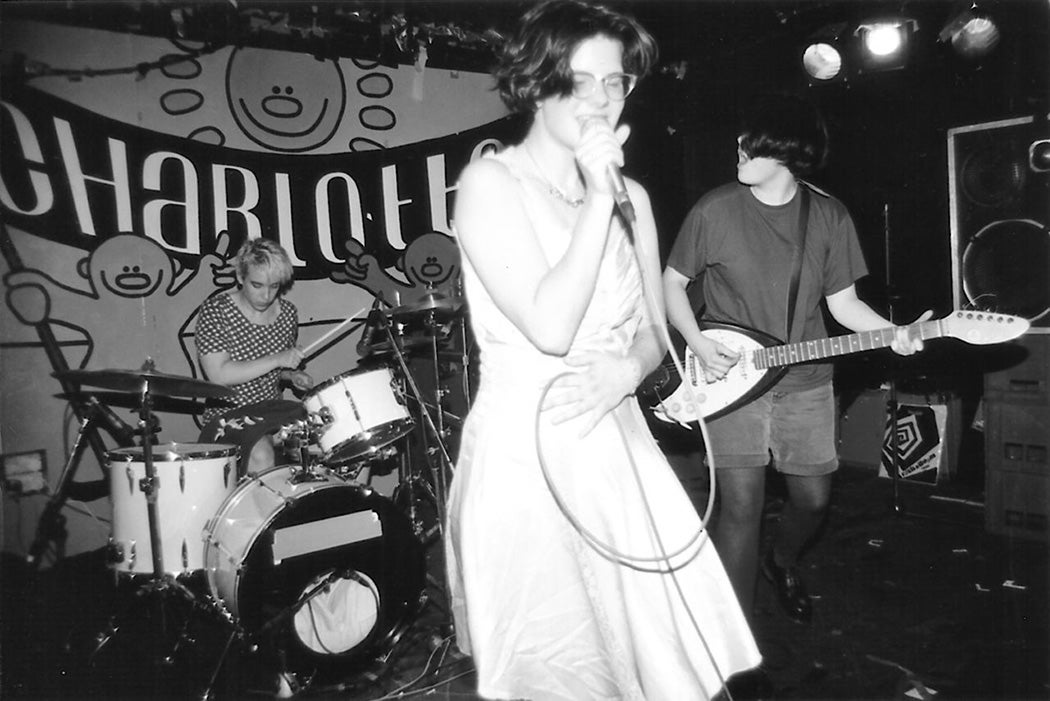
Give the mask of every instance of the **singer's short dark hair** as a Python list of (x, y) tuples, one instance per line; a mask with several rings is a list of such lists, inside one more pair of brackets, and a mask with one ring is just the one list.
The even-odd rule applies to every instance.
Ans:
[(792, 95), (765, 95), (755, 99), (743, 116), (738, 134), (742, 137), (740, 147), (748, 157), (767, 157), (779, 161), (796, 176), (803, 176), (820, 169), (827, 158), (828, 138), (826, 123), (814, 105), (800, 97)]
[(523, 113), (534, 111), (537, 102), (551, 96), (570, 96), (573, 84), (570, 62), (573, 54), (583, 41), (598, 36), (604, 36), (620, 42), (623, 47), (623, 71), (636, 75), (640, 79), (647, 74), (656, 61), (658, 54), (657, 44), (651, 34), (632, 17), (604, 6), (573, 0), (547, 0), (530, 9), (523, 15), (515, 33), (504, 45), (493, 73), (499, 93), (507, 106), (514, 112)]

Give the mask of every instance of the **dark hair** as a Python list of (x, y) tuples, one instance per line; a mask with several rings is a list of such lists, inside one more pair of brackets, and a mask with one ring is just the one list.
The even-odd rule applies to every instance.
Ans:
[(779, 161), (796, 176), (807, 175), (821, 168), (826, 160), (828, 137), (826, 125), (818, 110), (808, 101), (794, 95), (768, 95), (757, 99), (742, 118), (739, 134), (742, 138), (740, 144), (744, 153), (750, 157), (767, 157)]
[(658, 49), (654, 38), (633, 18), (604, 6), (591, 4), (577, 0), (547, 0), (528, 10), (522, 17), (516, 32), (504, 45), (493, 73), (502, 99), (513, 112), (532, 112), (536, 102), (553, 95), (567, 96), (571, 94), (573, 81), (570, 60), (579, 43), (596, 36), (606, 36), (622, 43), (624, 71), (643, 78), (657, 59)]

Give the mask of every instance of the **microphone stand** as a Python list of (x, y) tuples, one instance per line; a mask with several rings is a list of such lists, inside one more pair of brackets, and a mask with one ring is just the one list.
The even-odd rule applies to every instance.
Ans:
[[(889, 468), (892, 486), (892, 508), (896, 515), (904, 515), (904, 509), (900, 494), (899, 476), (900, 466), (898, 425), (899, 411), (897, 380), (899, 369), (899, 361), (894, 358), (894, 366), (890, 374), (888, 386), (887, 410), (890, 434), (890, 455)], [(891, 324), (895, 324), (895, 306), (896, 294), (893, 289), (891, 267), (891, 232), (889, 218), (889, 203), (883, 203), (883, 212), (885, 274), (884, 281), (886, 285), (888, 318)]]

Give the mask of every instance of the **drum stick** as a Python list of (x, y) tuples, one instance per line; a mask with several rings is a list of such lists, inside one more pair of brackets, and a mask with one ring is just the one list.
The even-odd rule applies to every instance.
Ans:
[(302, 350), (305, 356), (309, 356), (312, 350), (318, 347), (338, 333), (348, 325), (354, 322), (360, 320), (360, 315), (370, 308), (366, 305), (356, 313), (347, 318), (315, 340)]

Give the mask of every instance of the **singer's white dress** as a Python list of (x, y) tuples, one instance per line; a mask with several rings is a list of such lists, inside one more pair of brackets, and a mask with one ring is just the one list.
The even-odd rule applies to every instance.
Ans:
[[(479, 694), (491, 698), (580, 701), (591, 699), (642, 699), (679, 701), (711, 698), (731, 674), (759, 665), (760, 655), (722, 565), (692, 505), (652, 437), (634, 398), (625, 400), (584, 439), (576, 422), (554, 426), (541, 420), (537, 436), (537, 406), (545, 384), (568, 368), (560, 358), (540, 353), (495, 306), (467, 260), (462, 261), (471, 322), (482, 357), (478, 394), (466, 422), (447, 506), (446, 549), (450, 595), (459, 647), (475, 659)], [(629, 347), (644, 312), (640, 276), (624, 233), (618, 228), (610, 234), (595, 293), (571, 350), (624, 351)], [(523, 174), (518, 181), (548, 260), (555, 261), (566, 249), (571, 231), (555, 223), (549, 193)], [(589, 545), (559, 508), (544, 477), (538, 452), (542, 454), (552, 483), (569, 513), (601, 543)], [(638, 570), (660, 569), (661, 542), (677, 568), (672, 575)], [(596, 551), (605, 545), (630, 558), (632, 566), (620, 565)], [(516, 173), (513, 147), (496, 156)]]

